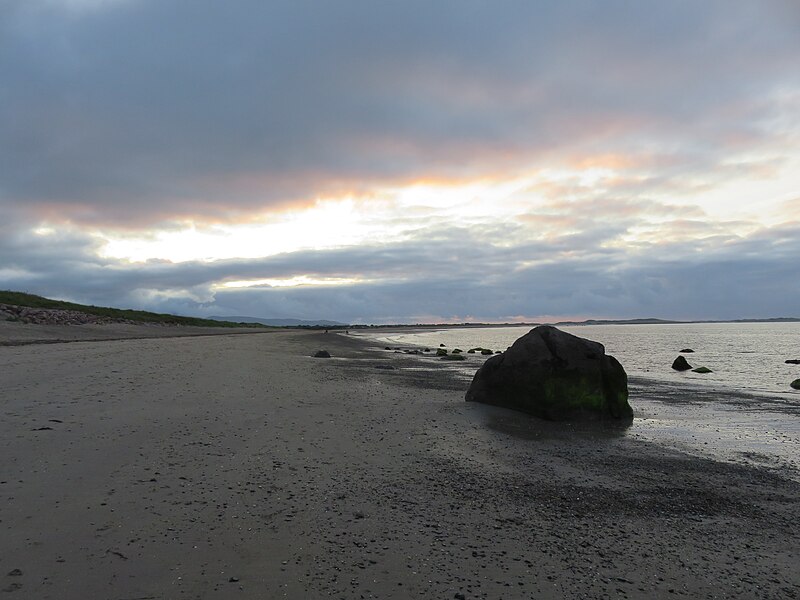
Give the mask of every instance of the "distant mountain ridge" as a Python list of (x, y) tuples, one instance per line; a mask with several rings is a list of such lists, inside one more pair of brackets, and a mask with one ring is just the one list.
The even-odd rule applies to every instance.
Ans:
[(345, 327), (349, 324), (334, 321), (326, 320), (280, 319), (267, 319), (243, 316), (210, 316), (209, 319), (217, 321), (223, 321), (241, 323), (248, 323), (259, 324), (276, 327), (308, 326), (309, 327)]
[(563, 321), (555, 323), (552, 325), (561, 326), (597, 325), (656, 324), (687, 324), (710, 323), (770, 323), (799, 322), (800, 318), (792, 317), (775, 317), (777, 318), (749, 319), (713, 320), (698, 320), (690, 321), (668, 320), (653, 318), (625, 319), (617, 320), (597, 320), (593, 319), (582, 321)]

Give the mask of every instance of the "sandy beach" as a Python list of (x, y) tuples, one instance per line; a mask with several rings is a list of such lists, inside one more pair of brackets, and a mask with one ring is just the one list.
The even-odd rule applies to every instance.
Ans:
[[(26, 329), (27, 340), (54, 343), (21, 343), (21, 326), (0, 332), (0, 359), (0, 591), (9, 598), (76, 600), (324, 598), (784, 598), (800, 598), (800, 483), (777, 470), (698, 457), (612, 429), (579, 428), (542, 422), (511, 411), (463, 402), (465, 386), (444, 364), (425, 371), (412, 356), (369, 352), (365, 340), (339, 335), (297, 331), (235, 332), (197, 337), (159, 337), (118, 331), (106, 337), (142, 338), (56, 343), (76, 335), (74, 327), (53, 331)], [(309, 358), (319, 348), (328, 348), (334, 359)]]

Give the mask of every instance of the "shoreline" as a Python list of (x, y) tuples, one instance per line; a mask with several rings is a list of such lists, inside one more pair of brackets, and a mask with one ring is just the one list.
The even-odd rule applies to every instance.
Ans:
[[(635, 420), (627, 435), (700, 457), (780, 471), (800, 483), (800, 406), (790, 395), (705, 385), (689, 381), (677, 383), (634, 374), (628, 378), (631, 402), (635, 412)], [(487, 358), (475, 355), (462, 362), (439, 361), (433, 354), (407, 354), (393, 346), (391, 351), (380, 346), (384, 340), (361, 335), (366, 350), (388, 356), (405, 356), (417, 364), (419, 369), (447, 370), (467, 388), (474, 373)], [(425, 346), (405, 344), (410, 348), (421, 348)]]
[(29, 324), (5, 321), (0, 321), (0, 347), (19, 346), (38, 344), (55, 344), (85, 342), (113, 341), (221, 335), (234, 335), (272, 332), (276, 329), (260, 328), (251, 328), (203, 327), (196, 326), (149, 324), (121, 324), (115, 323), (68, 325)]
[[(369, 353), (366, 343), (354, 336), (288, 330), (265, 336), (222, 335), (134, 340), (111, 347), (105, 342), (0, 347), (2, 406), (0, 449), (5, 457), (0, 486), (0, 588), (26, 598), (249, 598), (277, 597), (452, 598), (675, 597), (799, 597), (800, 484), (771, 469), (700, 458), (613, 430), (547, 423), (503, 409), (463, 402), (465, 384), (443, 363), (420, 370), (414, 355)], [(333, 359), (309, 358), (319, 348), (329, 349)]]

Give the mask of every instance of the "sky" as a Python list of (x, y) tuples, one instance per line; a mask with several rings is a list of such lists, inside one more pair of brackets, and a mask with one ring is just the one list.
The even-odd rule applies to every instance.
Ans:
[(607, 0), (310, 1), (301, 0), (0, 0), (0, 287), (79, 302), (186, 314), (335, 320), (349, 323), (500, 322), (593, 318), (732, 319), (800, 315), (800, 5), (794, 0)]

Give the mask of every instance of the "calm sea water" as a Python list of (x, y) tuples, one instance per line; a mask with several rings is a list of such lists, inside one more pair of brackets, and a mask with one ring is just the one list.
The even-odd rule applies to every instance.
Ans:
[[(561, 327), (564, 331), (605, 344), (607, 353), (617, 357), (629, 375), (677, 383), (688, 383), (758, 393), (777, 394), (800, 402), (800, 391), (791, 390), (789, 384), (800, 377), (800, 365), (785, 364), (785, 360), (800, 358), (800, 323), (747, 323), (635, 325), (596, 325)], [(380, 342), (394, 346), (425, 346), (436, 349), (442, 342), (450, 349), (479, 347), (504, 350), (529, 329), (520, 327), (498, 327), (494, 328), (462, 328), (417, 332), (401, 332), (381, 336)], [(696, 352), (684, 355), (693, 367), (707, 366), (714, 373), (700, 374), (689, 372), (680, 373), (671, 369), (672, 362), (683, 348), (691, 348)], [(458, 364), (459, 368), (473, 373), (483, 357), (468, 354), (468, 362)]]

